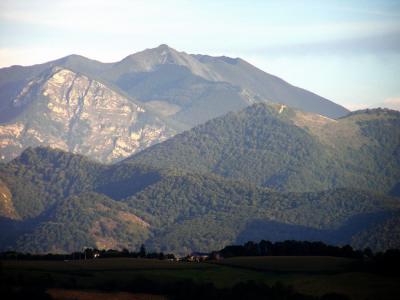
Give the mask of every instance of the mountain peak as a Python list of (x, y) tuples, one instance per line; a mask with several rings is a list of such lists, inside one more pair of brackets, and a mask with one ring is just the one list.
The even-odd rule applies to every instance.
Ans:
[(179, 55), (182, 53), (178, 51), (166, 44), (160, 44), (159, 46), (152, 48), (148, 48), (140, 52), (130, 55), (130, 57), (132, 57), (140, 53), (142, 53), (148, 55), (159, 55), (174, 54)]
[(162, 55), (162, 53), (166, 54), (169, 53), (173, 53), (178, 55), (182, 52), (179, 52), (166, 44), (160, 44), (159, 46), (152, 48), (148, 48), (142, 51), (134, 53), (129, 55), (121, 61), (128, 59), (134, 60), (138, 58), (138, 57), (143, 58)]
[(73, 63), (82, 63), (83, 61), (90, 60), (90, 59), (85, 57), (81, 55), (75, 54), (71, 54), (54, 61), (57, 63), (63, 65), (67, 65)]
[(145, 52), (147, 51), (153, 53), (151, 54), (157, 55), (161, 57), (169, 57), (169, 59), (164, 63), (177, 63), (180, 56), (184, 55), (184, 54), (170, 47), (166, 44), (162, 44), (155, 48), (146, 49)]
[(153, 49), (168, 50), (174, 50), (166, 44), (161, 44), (157, 47)]
[(155, 48), (145, 49), (145, 50), (128, 56), (116, 64), (116, 67), (120, 73), (139, 72), (145, 72), (154, 71), (159, 65), (175, 65), (181, 67), (185, 67), (191, 71), (195, 75), (211, 80), (219, 80), (220, 78), (213, 73), (216, 73), (209, 69), (209, 67), (203, 64), (193, 56), (183, 52), (178, 51), (165, 44), (162, 44)]

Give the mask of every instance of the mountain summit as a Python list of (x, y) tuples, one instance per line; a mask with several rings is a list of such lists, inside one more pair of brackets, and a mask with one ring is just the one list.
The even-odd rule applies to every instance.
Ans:
[(196, 70), (189, 67), (195, 65), (201, 68), (201, 64), (194, 58), (190, 55), (183, 52), (179, 52), (165, 44), (163, 44), (157, 47), (145, 50), (128, 56), (116, 64), (116, 68), (119, 65), (129, 65), (133, 71), (139, 72), (140, 71), (149, 71), (153, 70), (157, 65), (168, 64), (173, 64), (188, 67), (192, 72), (196, 74)]

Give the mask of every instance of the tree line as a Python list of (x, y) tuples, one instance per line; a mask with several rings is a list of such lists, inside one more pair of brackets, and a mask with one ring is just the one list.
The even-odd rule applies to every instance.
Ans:
[(173, 260), (176, 258), (174, 254), (170, 253), (156, 252), (149, 252), (148, 253), (143, 243), (138, 251), (130, 251), (127, 249), (118, 250), (112, 249), (104, 249), (100, 250), (95, 248), (86, 248), (81, 251), (76, 251), (71, 253), (65, 254), (53, 253), (39, 254), (25, 253), (14, 251), (6, 251), (0, 253), (0, 259), (9, 260), (52, 260), (56, 261), (65, 260), (83, 260), (87, 259), (108, 258), (137, 258), (160, 259), (168, 259)]

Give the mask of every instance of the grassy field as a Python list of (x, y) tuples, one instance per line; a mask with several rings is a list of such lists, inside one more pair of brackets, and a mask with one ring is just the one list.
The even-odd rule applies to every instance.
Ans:
[(352, 259), (335, 257), (317, 256), (308, 257), (306, 256), (273, 256), (262, 257), (257, 256), (253, 257), (238, 257), (230, 258), (214, 262), (220, 265), (227, 266), (238, 267), (262, 271), (279, 272), (299, 272), (314, 273), (343, 272), (351, 268), (351, 266), (354, 262)]
[(249, 280), (262, 281), (265, 276), (261, 273), (250, 270), (243, 270), (206, 263), (194, 263), (165, 261), (154, 259), (117, 258), (113, 259), (106, 259), (71, 261), (3, 261), (3, 270), (8, 274), (12, 276), (20, 275), (39, 280), (49, 275), (56, 281), (67, 285), (77, 279), (79, 279), (79, 287), (86, 288), (95, 288), (100, 285), (110, 284), (114, 286), (116, 282), (120, 285), (128, 284), (135, 278), (145, 278), (163, 282), (171, 282), (182, 280), (190, 279), (196, 282), (212, 282), (218, 287), (230, 287), (236, 283)]
[(125, 258), (71, 261), (1, 261), (1, 276), (3, 281), (9, 278), (17, 278), (34, 283), (47, 282), (51, 281), (56, 288), (65, 288), (80, 290), (94, 290), (106, 286), (115, 290), (128, 285), (136, 279), (144, 278), (163, 283), (170, 283), (190, 279), (199, 283), (211, 282), (219, 288), (230, 287), (239, 282), (244, 282), (250, 280), (271, 285), (277, 282), (292, 286), (301, 293), (318, 296), (332, 292), (346, 294), (352, 299), (400, 299), (399, 277), (391, 277), (365, 272), (357, 272), (352, 269), (353, 260), (329, 257), (237, 257), (210, 263), (189, 263), (142, 259)]
[(329, 257), (314, 257), (300, 256), (278, 257), (237, 257), (221, 260), (214, 263), (218, 265), (247, 270), (254, 270), (265, 274), (264, 283), (273, 284), (279, 281), (292, 286), (298, 291), (307, 294), (320, 296), (326, 293), (335, 292), (347, 295), (352, 299), (400, 299), (400, 277), (390, 277), (371, 273), (355, 271), (353, 266), (355, 261), (347, 258)]
[(53, 298), (57, 300), (69, 300), (73, 299), (86, 300), (164, 300), (168, 298), (161, 296), (157, 295), (145, 294), (136, 294), (124, 292), (104, 292), (94, 291), (76, 290), (54, 289), (49, 289), (48, 294)]

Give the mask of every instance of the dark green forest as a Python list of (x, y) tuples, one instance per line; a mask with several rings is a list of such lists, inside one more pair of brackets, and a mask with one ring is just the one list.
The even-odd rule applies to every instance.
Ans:
[(212, 120), (191, 130), (178, 135), (127, 159), (125, 163), (142, 163), (161, 168), (177, 168), (199, 173), (212, 173), (237, 180), (249, 181), (255, 184), (281, 191), (304, 192), (337, 188), (349, 188), (366, 189), (387, 194), (399, 182), (400, 174), (400, 113), (384, 109), (362, 111), (322, 125), (308, 119), (309, 116), (287, 107), (280, 113), (277, 107), (265, 104), (256, 104), (237, 113), (233, 113)]

